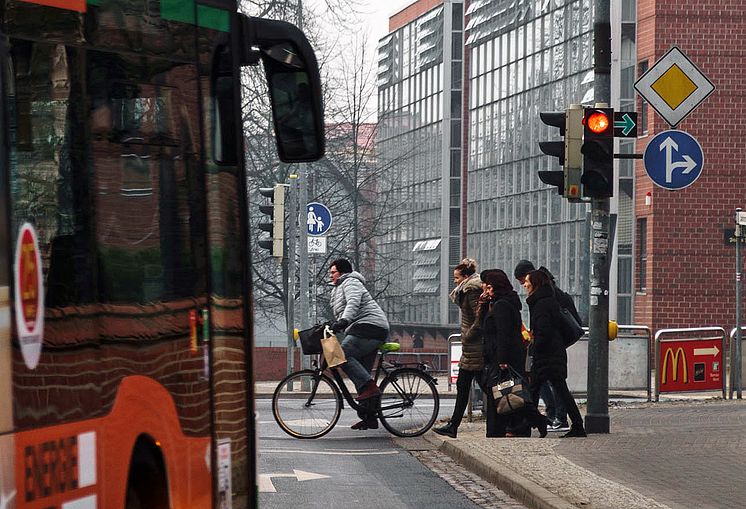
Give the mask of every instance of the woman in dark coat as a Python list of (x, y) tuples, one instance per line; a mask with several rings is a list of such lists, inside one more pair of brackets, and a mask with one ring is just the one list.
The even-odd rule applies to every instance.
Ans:
[(527, 274), (524, 285), (529, 295), (527, 299), (530, 313), (530, 327), (534, 339), (528, 352), (534, 357), (531, 372), (531, 392), (534, 402), (538, 400), (539, 390), (543, 382), (548, 380), (556, 391), (556, 395), (563, 402), (572, 423), (571, 430), (562, 437), (582, 437), (586, 436), (581, 415), (566, 382), (567, 374), (567, 355), (560, 329), (562, 322), (559, 303), (556, 299), (550, 278), (543, 271), (535, 270)]
[[(532, 427), (539, 429), (541, 437), (547, 436), (547, 419), (539, 413), (534, 404), (529, 404), (520, 411), (506, 416), (498, 415), (492, 395), (492, 389), (499, 381), (501, 371), (510, 367), (523, 377), (526, 355), (526, 351), (523, 345), (522, 336), (521, 304), (519, 296), (514, 290), (506, 274), (501, 269), (484, 273), (485, 292), (489, 300), (488, 309), (482, 323), (482, 330), (485, 370), (484, 389), (487, 393), (486, 416), (487, 437), (505, 437), (507, 431), (517, 429), (526, 422)], [(528, 433), (530, 437), (530, 427)]]
[(456, 385), (457, 389), (457, 395), (453, 413), (449, 422), (445, 426), (433, 428), (433, 431), (438, 434), (455, 438), (465, 410), (467, 406), (473, 380), (481, 375), (483, 364), (481, 333), (478, 327), (474, 327), (478, 306), (478, 300), (482, 292), (482, 282), (476, 271), (477, 265), (474, 259), (464, 258), (461, 263), (454, 268), (454, 282), (456, 286), (450, 294), (450, 299), (460, 308), (462, 354), (459, 363), (459, 371)]

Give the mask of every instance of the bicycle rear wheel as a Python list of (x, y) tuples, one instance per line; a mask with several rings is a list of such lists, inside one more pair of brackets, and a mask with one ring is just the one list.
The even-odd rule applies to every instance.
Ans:
[(333, 429), (339, 419), (342, 407), (341, 395), (336, 385), (327, 375), (311, 370), (302, 370), (289, 375), (280, 382), (274, 392), (272, 403), (273, 416), (282, 430), (294, 438), (311, 439), (321, 437)]
[(424, 434), (434, 423), (439, 413), (439, 396), (433, 379), (418, 369), (412, 368), (399, 368), (389, 373), (384, 379), (381, 385), (381, 401), (379, 415), (381, 422), (386, 429), (393, 434), (400, 437), (414, 437)]

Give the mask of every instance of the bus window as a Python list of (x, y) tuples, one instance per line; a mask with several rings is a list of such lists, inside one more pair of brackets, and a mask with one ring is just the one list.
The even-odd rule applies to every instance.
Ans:
[(232, 68), (231, 53), (224, 44), (217, 48), (213, 57), (212, 81), (213, 99), (213, 158), (218, 164), (236, 166), (237, 161), (238, 138), (235, 133), (242, 131), (236, 129), (235, 100), (235, 92)]

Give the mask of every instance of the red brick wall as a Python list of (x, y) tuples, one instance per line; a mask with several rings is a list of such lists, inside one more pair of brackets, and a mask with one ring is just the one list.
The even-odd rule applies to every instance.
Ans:
[[(283, 347), (255, 347), (254, 372), (254, 381), (268, 381), (281, 380), (287, 373), (287, 349)], [(295, 369), (299, 369), (300, 363), (300, 352), (296, 351), (294, 363)]]
[[(648, 60), (651, 67), (672, 45), (678, 46), (716, 86), (716, 91), (677, 127), (695, 136), (703, 148), (705, 161), (702, 174), (694, 184), (684, 190), (670, 191), (655, 186), (647, 175), (640, 160), (636, 167), (635, 209), (637, 218), (647, 217), (647, 289), (644, 295), (637, 294), (635, 302), (635, 322), (654, 328), (716, 325), (731, 328), (735, 324), (735, 249), (724, 245), (723, 227), (732, 227), (735, 207), (746, 208), (746, 112), (742, 71), (746, 49), (746, 4), (741, 0), (704, 0), (697, 2), (678, 0), (638, 0), (638, 62)], [(641, 154), (654, 134), (669, 127), (651, 108), (648, 136), (638, 139), (637, 152)], [(652, 205), (645, 206), (645, 194), (652, 193)]]
[(389, 18), (389, 33), (393, 32), (411, 22), (435, 7), (439, 5), (443, 4), (443, 0), (420, 0), (411, 4)]

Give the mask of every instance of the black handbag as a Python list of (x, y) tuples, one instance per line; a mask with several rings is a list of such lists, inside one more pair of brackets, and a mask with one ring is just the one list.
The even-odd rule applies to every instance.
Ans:
[(574, 344), (584, 335), (585, 331), (572, 314), (567, 308), (560, 307), (560, 315), (562, 319), (562, 324), (564, 331), (563, 338), (566, 349)]
[(524, 408), (526, 405), (531, 403), (531, 398), (528, 385), (525, 379), (510, 366), (503, 371), (502, 381), (492, 388), (492, 392), (495, 402), (496, 411), (500, 415), (508, 415)]
[(322, 350), (321, 340), (324, 336), (324, 332), (325, 324), (321, 324), (311, 327), (311, 328), (298, 331), (298, 334), (303, 354), (308, 355), (321, 354)]

